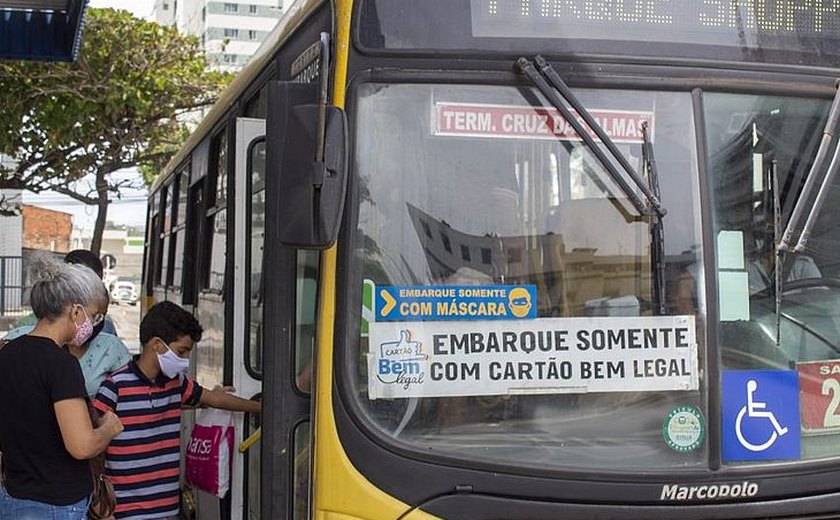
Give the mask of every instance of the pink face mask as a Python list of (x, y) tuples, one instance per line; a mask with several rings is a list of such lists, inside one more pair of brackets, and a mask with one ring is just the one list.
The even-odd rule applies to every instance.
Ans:
[(76, 327), (76, 331), (74, 337), (68, 343), (74, 346), (81, 346), (91, 337), (94, 327), (92, 322), (85, 311), (84, 307), (81, 307), (85, 315), (85, 319), (82, 324), (74, 324)]

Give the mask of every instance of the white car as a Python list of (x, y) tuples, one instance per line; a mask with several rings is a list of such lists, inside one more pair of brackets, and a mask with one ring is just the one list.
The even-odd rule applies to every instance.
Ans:
[(111, 301), (118, 304), (121, 303), (127, 303), (132, 306), (137, 304), (138, 301), (135, 283), (128, 281), (117, 281), (112, 284), (111, 293)]

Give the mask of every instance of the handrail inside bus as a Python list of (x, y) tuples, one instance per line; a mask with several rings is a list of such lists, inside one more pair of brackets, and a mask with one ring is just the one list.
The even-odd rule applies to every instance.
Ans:
[[(806, 182), (794, 208), (784, 234), (776, 247), (778, 252), (785, 252), (789, 251), (792, 238), (810, 198), (811, 193), (816, 185), (819, 173), (824, 167), (832, 141), (837, 132), (840, 120), (840, 79), (835, 84), (836, 91), (823, 132), (823, 136), (814, 161), (810, 170), (806, 177)], [(835, 146), (834, 155), (824, 178), (816, 200), (807, 217), (805, 225), (793, 252), (803, 252), (813, 226), (819, 214), (830, 184), (840, 164), (840, 146)]]
[[(516, 63), (519, 69), (562, 115), (580, 137), (613, 180), (618, 185), (634, 207), (641, 215), (662, 217), (667, 213), (665, 209), (617, 148), (612, 140), (576, 98), (568, 99), (571, 92), (553, 68), (539, 55), (536, 59), (540, 65), (539, 72), (532, 61), (524, 57), (519, 58)], [(618, 161), (636, 186), (643, 192), (652, 208), (648, 208), (589, 133), (566, 105), (564, 101), (569, 103), (606, 146), (613, 158)]]

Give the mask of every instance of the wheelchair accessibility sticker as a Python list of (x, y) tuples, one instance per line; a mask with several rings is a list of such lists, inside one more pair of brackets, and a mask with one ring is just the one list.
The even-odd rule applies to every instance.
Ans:
[(726, 461), (800, 459), (799, 379), (796, 371), (730, 371), (723, 374), (723, 457)]

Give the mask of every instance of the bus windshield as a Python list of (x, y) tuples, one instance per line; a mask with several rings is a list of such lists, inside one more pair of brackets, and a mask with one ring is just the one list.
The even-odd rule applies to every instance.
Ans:
[(665, 315), (661, 316), (653, 285), (652, 218), (641, 216), (580, 139), (536, 90), (499, 86), (366, 84), (359, 86), (356, 143), (358, 225), (355, 234), (353, 279), (363, 291), (361, 329), (351, 342), (353, 377), (365, 412), (383, 433), (426, 450), (530, 466), (609, 468), (663, 468), (706, 464), (705, 448), (700, 443), (681, 453), (663, 443), (662, 418), (682, 405), (704, 416), (707, 384), (702, 378), (705, 348), (698, 330), (704, 318), (701, 232), (692, 104), (689, 93), (585, 90), (575, 92), (634, 168), (641, 172), (643, 125), (647, 125), (656, 150), (661, 200), (670, 209), (664, 221)]
[[(711, 464), (759, 464), (764, 460), (820, 459), (838, 456), (836, 434), (840, 428), (835, 374), (840, 373), (840, 232), (834, 223), (840, 207), (840, 182), (835, 182), (804, 255), (789, 255), (777, 266), (773, 246), (796, 202), (817, 149), (828, 110), (829, 101), (742, 94), (705, 93), (703, 107), (708, 150), (698, 151), (690, 93), (584, 89), (574, 92), (636, 170), (641, 171), (644, 124), (656, 154), (660, 197), (669, 210), (659, 230), (650, 216), (640, 215), (585, 145), (535, 89), (499, 86), (369, 83), (358, 86), (354, 197), (359, 210), (354, 228), (348, 315), (361, 316), (348, 339), (350, 377), (365, 416), (385, 435), (429, 453), (531, 467), (624, 470), (707, 467)], [(783, 412), (766, 424), (794, 447), (772, 459), (728, 453), (725, 426), (722, 453), (708, 453), (708, 414), (749, 398), (760, 411), (770, 397), (764, 380), (733, 387), (726, 382), (746, 370), (790, 374), (798, 382)], [(698, 164), (702, 158), (708, 166), (713, 244), (702, 244)], [(708, 276), (715, 290), (717, 348), (710, 353), (705, 342)], [(703, 247), (714, 247), (714, 273), (703, 272)], [(719, 382), (707, 379), (712, 360), (721, 374)], [(664, 290), (654, 288), (658, 268), (663, 272)], [(774, 432), (758, 429), (751, 436), (773, 438)], [(711, 410), (708, 400), (728, 392)]]

